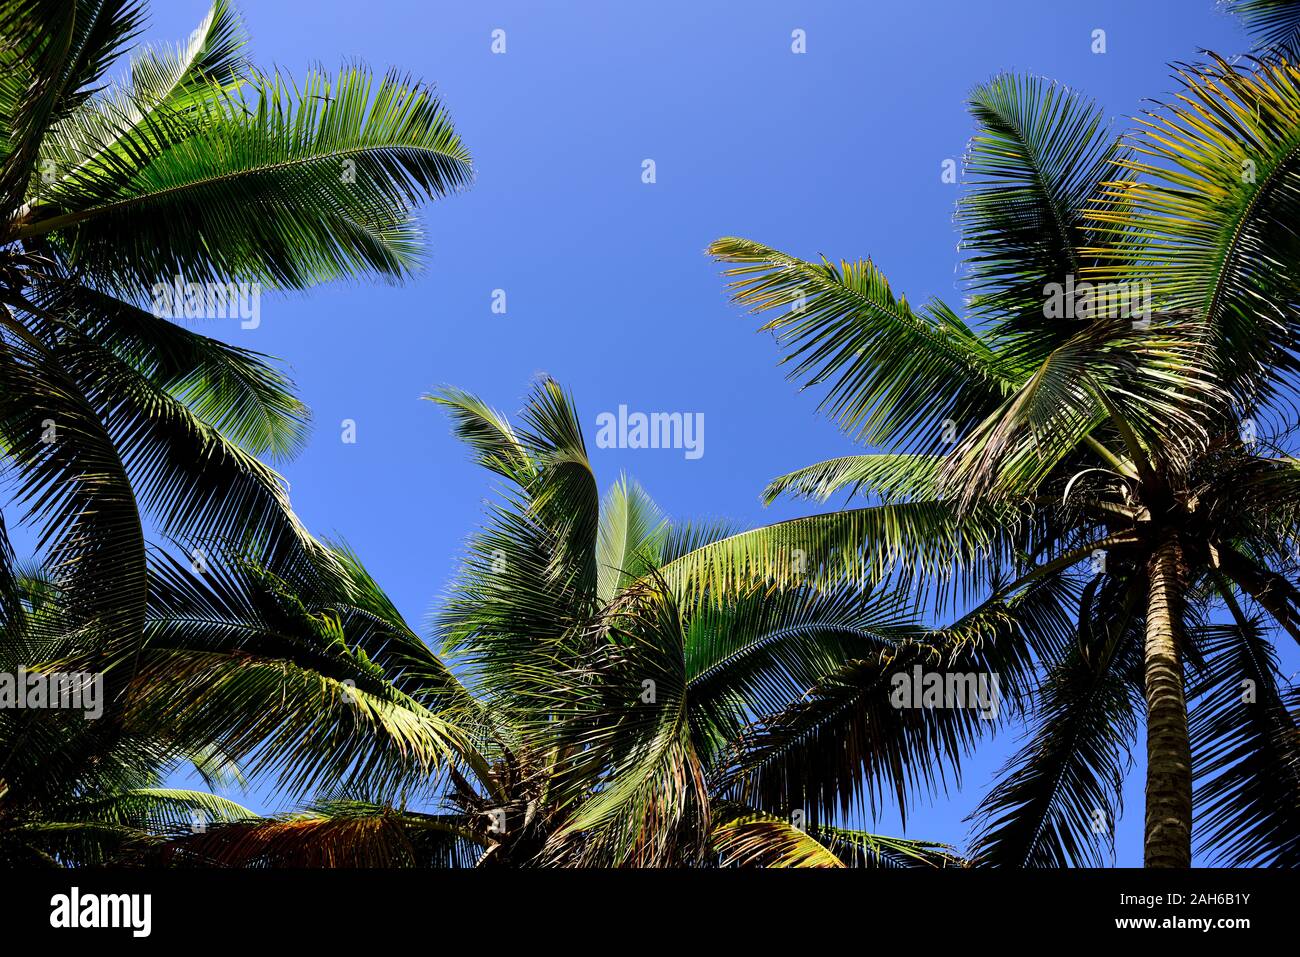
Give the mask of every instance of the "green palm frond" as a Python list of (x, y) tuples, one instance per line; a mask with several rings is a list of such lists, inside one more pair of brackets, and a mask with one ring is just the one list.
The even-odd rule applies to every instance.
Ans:
[(575, 402), (554, 379), (544, 377), (538, 381), (521, 413), (521, 440), (538, 466), (539, 479), (529, 491), (529, 510), (555, 537), (555, 552), (552, 564), (556, 573), (575, 576), (574, 585), (587, 594), (595, 590), (597, 581), (596, 548), (599, 533), (600, 507), (599, 490), (589, 461)]
[[(417, 657), (413, 649), (401, 654), (384, 639), (402, 637), (373, 631), (374, 618), (349, 612), (340, 600), (307, 605), (272, 576), (223, 568), (215, 560), (200, 573), (160, 554), (147, 627), (147, 642), (138, 662), (130, 693), (132, 727), (163, 730), (181, 746), (215, 744), (253, 775), (271, 770), (280, 786), (296, 793), (366, 783), (376, 788), (423, 780), (453, 760), (477, 761), (468, 732), (458, 724), (466, 714), (463, 692), (431, 653), (424, 654), (424, 673), (408, 676), (423, 701), (396, 687), (400, 664)], [(385, 649), (377, 664), (365, 650)]]
[(596, 548), (598, 568), (597, 597), (603, 603), (608, 603), (625, 586), (658, 566), (663, 540), (667, 532), (667, 521), (656, 505), (639, 485), (622, 476), (606, 493), (601, 503), (599, 536)]
[[(904, 815), (918, 793), (947, 788), (949, 780), (959, 781), (960, 759), (976, 742), (1023, 709), (1034, 686), (1034, 658), (1062, 645), (1074, 626), (1068, 609), (1079, 593), (1069, 577), (1055, 576), (1040, 580), (1012, 597), (998, 596), (969, 611), (945, 630), (913, 629), (907, 641), (845, 662), (816, 683), (801, 700), (755, 724), (738, 743), (736, 757), (721, 777), (726, 792), (745, 802), (787, 813), (800, 810), (809, 826), (817, 826), (853, 812), (876, 811), (892, 795)], [(934, 708), (915, 706), (899, 695), (901, 686), (913, 680), (919, 668), (923, 679), (932, 674), (946, 686), (950, 675), (967, 690), (984, 676), (988, 709), (966, 700), (961, 707)]]
[(1119, 812), (1122, 783), (1136, 736), (1140, 692), (1131, 679), (1140, 662), (1140, 635), (1133, 630), (1131, 614), (1129, 622), (1103, 622), (1101, 639), (1091, 650), (1076, 646), (1048, 673), (1033, 727), (1022, 750), (1009, 761), (999, 782), (982, 802), (975, 816), (980, 831), (970, 853), (977, 863), (990, 866), (1037, 867), (1101, 866), (1107, 848), (1113, 848), (1115, 822)]
[(601, 648), (593, 657), (591, 681), (576, 672), (556, 708), (563, 717), (558, 739), (563, 752), (574, 756), (557, 770), (556, 790), (562, 803), (572, 805), (572, 812), (548, 842), (553, 855), (562, 854), (573, 837), (581, 836), (580, 862), (593, 866), (666, 866), (688, 864), (701, 858), (707, 841), (711, 812), (705, 772), (693, 735), (684, 654), (684, 625), (678, 608), (662, 585), (643, 582), (626, 590), (601, 626)]
[(882, 273), (869, 261), (813, 264), (746, 239), (727, 238), (714, 241), (709, 252), (717, 260), (729, 264), (733, 302), (759, 313), (774, 311), (780, 313), (764, 325), (790, 353), (781, 361), (794, 364), (788, 376), (804, 386), (829, 385), (820, 408), (858, 441), (893, 446), (902, 442), (917, 451), (933, 451), (944, 439), (946, 419), (959, 430), (987, 413), (1013, 382), (989, 347), (948, 308), (937, 301), (917, 312), (902, 298), (896, 297)]
[(885, 592), (865, 593), (848, 585), (828, 592), (795, 588), (774, 592), (757, 587), (748, 595), (731, 597), (723, 604), (707, 601), (688, 613), (684, 650), (694, 739), (710, 765), (731, 756), (755, 721), (792, 705), (814, 686), (848, 662), (881, 652), (917, 636), (921, 630), (910, 614), (910, 603), (903, 597)]
[[(311, 73), (299, 90), (279, 75), (252, 75), (240, 89), (180, 120), (170, 113), (144, 116), (128, 156), (102, 149), (93, 165), (81, 165), (56, 182), (45, 199), (13, 229), (12, 239), (50, 237), (72, 266), (131, 299), (180, 275), (190, 282), (229, 282), (233, 276), (277, 288), (300, 289), (325, 281), (371, 274), (400, 280), (418, 266), (420, 241), (411, 213), (417, 201), (445, 195), (469, 183), (471, 161), (432, 90), (393, 72), (378, 81), (362, 68), (352, 67), (332, 79), (321, 73)], [(152, 127), (187, 125), (188, 135)], [(189, 224), (185, 231), (171, 228), (178, 221)]]
[[(130, 162), (130, 154), (142, 148), (141, 134), (154, 135), (171, 129), (180, 138), (194, 130), (181, 122), (159, 123), (159, 117), (181, 118), (198, 107), (212, 104), (225, 92), (235, 89), (252, 71), (243, 51), (248, 39), (242, 20), (227, 0), (214, 0), (211, 10), (179, 49), (143, 47), (132, 54), (128, 85), (114, 84), (79, 105), (77, 110), (51, 126), (42, 144), (42, 160), (58, 180), (91, 169), (104, 169), (100, 154), (109, 154), (117, 162)], [(46, 184), (33, 184), (33, 202), (41, 202)]]
[(942, 595), (946, 589), (972, 594), (992, 566), (1005, 558), (1026, 515), (1013, 505), (982, 507), (962, 516), (954, 504), (940, 500), (917, 500), (791, 519), (715, 540), (666, 563), (659, 572), (677, 595), (693, 600), (745, 593), (757, 583), (768, 583), (773, 587), (824, 587), (834, 582), (869, 587), (887, 580), (904, 592), (915, 587), (918, 603), (931, 592)]
[(1189, 730), (1193, 744), (1197, 839), (1199, 850), (1224, 866), (1269, 866), (1294, 867), (1300, 859), (1300, 697), (1278, 672), (1276, 658), (1260, 620), (1244, 617), (1232, 625), (1206, 626), (1197, 641), (1211, 664), (1191, 690)]
[(661, 568), (695, 551), (740, 533), (743, 529), (738, 523), (725, 519), (712, 519), (703, 521), (679, 521), (671, 524), (662, 543)]
[(520, 714), (528, 713), (535, 695), (555, 688), (566, 655), (598, 606), (600, 498), (572, 401), (554, 381), (545, 377), (536, 384), (521, 415), (521, 426), (517, 429), (479, 400), (453, 390), (442, 392), (437, 400), (451, 410), (455, 430), (475, 451), (480, 464), (509, 479), (515, 487), (488, 506), (489, 522), (469, 542), (465, 560), (436, 623), (444, 651), (465, 667), (468, 682), (491, 700), (493, 707)]
[(805, 467), (772, 480), (763, 491), (764, 503), (769, 504), (785, 493), (823, 503), (837, 492), (847, 488), (849, 497), (878, 495), (885, 503), (903, 500), (935, 498), (940, 490), (938, 476), (944, 458), (935, 455), (898, 454), (876, 454), (839, 457)]
[(187, 789), (167, 788), (136, 788), (97, 799), (83, 801), (68, 811), (79, 821), (103, 823), (128, 828), (149, 836), (166, 836), (191, 832), (213, 824), (233, 822), (255, 817), (253, 812), (235, 802), (215, 794)]
[(137, 0), (71, 0), (54, 4), (38, 0), (7, 0), (0, 9), (0, 35), (5, 39), (0, 58), (0, 123), (6, 134), (0, 165), (0, 210), (10, 211), (18, 208), (35, 173), (42, 142), (47, 130), (81, 105), (122, 49), (140, 31), (144, 21), (143, 4)]
[(123, 301), (83, 287), (62, 283), (48, 283), (57, 288), (35, 300), (44, 310), (68, 315), (76, 330), (186, 405), (199, 418), (250, 455), (269, 454), (273, 459), (290, 460), (304, 447), (308, 436), (309, 411), (294, 393), (291, 381), (262, 355), (199, 334)]
[(63, 353), (63, 364), (87, 392), (123, 460), (139, 501), (153, 514), (166, 535), (229, 542), (276, 565), (318, 547), (291, 509), (285, 479), (201, 418), (188, 405), (91, 340), (71, 333)]
[(26, 508), (26, 517), (39, 528), (38, 548), (49, 547), (48, 565), (69, 597), (68, 613), (99, 634), (105, 648), (121, 649), (138, 643), (147, 597), (145, 542), (138, 501), (122, 459), (91, 398), (52, 354), (44, 350), (25, 356), (14, 348), (0, 353), (0, 441), (15, 478), (13, 499)]
[(1068, 88), (1036, 77), (1002, 75), (971, 93), (970, 110), (979, 126), (965, 157), (965, 192), (957, 208), (977, 316), (993, 321), (991, 336), (998, 342), (999, 354), (1019, 367), (1033, 367), (1073, 332), (1070, 319), (1047, 316), (1048, 285), (1079, 276), (1091, 260), (1080, 251), (1093, 244), (1085, 213), (1123, 149), (1117, 138), (1109, 133), (1099, 108)]
[(1300, 163), (1300, 68), (1282, 61), (1234, 66), (1217, 57), (1210, 66), (1181, 69), (1179, 100), (1141, 118), (1139, 132), (1132, 137), (1135, 156), (1120, 163), (1128, 178), (1117, 176), (1106, 197), (1113, 206), (1092, 213), (1107, 246), (1098, 250), (1097, 277), (1128, 282), (1150, 282), (1155, 299), (1167, 310), (1187, 309), (1207, 323), (1219, 378), (1247, 409), (1267, 397), (1271, 370), (1294, 371), (1292, 352), (1300, 326), (1294, 304), (1300, 284), (1300, 241), (1295, 232)]
[(536, 468), (507, 417), (489, 406), (477, 397), (458, 389), (447, 387), (424, 398), (445, 408), (452, 421), (454, 434), (474, 450), (477, 463), (523, 488), (536, 478)]
[(1240, 17), (1247, 30), (1255, 39), (1257, 49), (1264, 51), (1275, 51), (1294, 55), (1294, 51), (1300, 50), (1300, 5), (1293, 0), (1223, 0), (1228, 11)]
[(1146, 328), (1136, 328), (1130, 320), (1120, 317), (1095, 320), (1052, 351), (1030, 378), (991, 415), (975, 427), (947, 456), (941, 474), (942, 487), (966, 505), (988, 495), (1030, 496), (1105, 423), (1115, 423), (1142, 445), (1141, 463), (1153, 456), (1182, 468), (1209, 445), (1211, 431), (1229, 395), (1218, 386), (1213, 370), (1202, 361), (1200, 327), (1170, 316), (1153, 319)]

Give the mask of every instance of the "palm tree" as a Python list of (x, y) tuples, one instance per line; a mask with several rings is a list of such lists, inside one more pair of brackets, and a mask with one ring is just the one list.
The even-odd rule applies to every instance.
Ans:
[(516, 426), (475, 397), (451, 388), (436, 396), (480, 463), (506, 484), (483, 529), (475, 536), (437, 625), (449, 666), (422, 645), (380, 593), (366, 585), (366, 607), (375, 626), (400, 639), (401, 654), (369, 659), (397, 688), (459, 730), (456, 755), (424, 785), (366, 775), (331, 789), (301, 812), (273, 819), (224, 824), (170, 843), (167, 854), (172, 861), (244, 865), (599, 866), (927, 866), (956, 862), (942, 845), (879, 836), (802, 815), (798, 807), (767, 805), (737, 773), (758, 717), (784, 708), (833, 667), (928, 639), (887, 595), (863, 595), (857, 590), (757, 589), (721, 602), (690, 600), (667, 589), (658, 569), (727, 531), (725, 526), (672, 525), (638, 486), (621, 478), (600, 498), (574, 406), (555, 381), (538, 382)]
[(25, 518), (36, 522), (71, 610), (99, 628), (105, 646), (135, 648), (149, 602), (144, 510), (167, 537), (231, 544), (273, 566), (319, 552), (290, 510), (284, 482), (259, 456), (287, 459), (306, 441), (307, 412), (283, 374), (263, 356), (196, 333), (171, 321), (159, 293), (247, 283), (250, 289), (295, 290), (332, 280), (372, 275), (398, 282), (418, 264), (421, 240), (411, 212), (421, 199), (439, 197), (468, 184), (470, 161), (440, 102), (427, 86), (393, 72), (376, 81), (362, 66), (348, 67), (333, 77), (314, 71), (300, 85), (254, 68), (244, 56), (245, 30), (226, 0), (218, 0), (185, 46), (137, 50), (123, 76), (109, 77), (145, 20), (138, 0), (4, 0), (0, 5), (0, 446)]
[[(1300, 739), (1296, 689), (1279, 674), (1271, 642), (1280, 629), (1297, 637), (1297, 461), (1285, 449), (1294, 405), (1298, 242), (1293, 228), (1300, 124), (1300, 69), (1277, 57), (1237, 68), (1221, 60), (1183, 70), (1179, 103), (1150, 112), (1128, 139), (1108, 136), (1099, 111), (1075, 94), (1035, 78), (1001, 77), (972, 94), (971, 111), (979, 127), (967, 157), (967, 193), (958, 207), (971, 291), (969, 325), (939, 301), (916, 309), (894, 293), (873, 262), (811, 263), (744, 239), (719, 239), (712, 254), (730, 265), (736, 303), (776, 314), (766, 325), (790, 351), (794, 379), (828, 387), (824, 407), (853, 438), (888, 451), (827, 461), (776, 479), (766, 492), (824, 499), (845, 488), (880, 504), (771, 526), (716, 543), (665, 574), (722, 591), (757, 575), (784, 582), (791, 548), (816, 556), (814, 582), (907, 583), (980, 609), (1017, 600), (1027, 588), (1059, 587), (1073, 625), (1065, 641), (1043, 633), (1040, 621), (1018, 617), (1009, 639), (1030, 650), (1015, 685), (1033, 689), (1034, 721), (1027, 742), (978, 811), (974, 857), (985, 864), (1054, 865), (1100, 861), (1098, 832), (1109, 833), (1143, 709), (1147, 728), (1146, 864), (1188, 867), (1195, 805), (1200, 849), (1231, 865), (1300, 863)], [(820, 710), (797, 706), (771, 724), (770, 759), (757, 766), (785, 793), (853, 794), (875, 741), (800, 781), (795, 769), (816, 761), (821, 743), (842, 738), (879, 695), (881, 672), (844, 670)], [(1092, 282), (1087, 311), (1072, 320), (1052, 313), (1051, 294)], [(1126, 315), (1098, 293), (1148, 294), (1153, 307)], [(956, 749), (924, 742), (915, 757), (956, 762)]]

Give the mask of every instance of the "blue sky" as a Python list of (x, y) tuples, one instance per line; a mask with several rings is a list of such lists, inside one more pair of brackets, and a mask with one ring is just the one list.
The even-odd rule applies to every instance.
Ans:
[[(244, 2), (255, 63), (301, 76), (307, 67), (361, 60), (380, 70), (395, 65), (436, 84), (474, 157), (478, 180), (471, 191), (425, 208), (429, 267), (406, 287), (340, 286), (264, 301), (259, 329), (209, 322), (204, 331), (284, 359), (314, 413), (315, 433), (305, 453), (285, 468), (297, 511), (315, 532), (347, 539), (412, 622), (423, 622), (444, 590), (490, 486), (452, 437), (437, 408), (417, 398), (444, 382), (476, 392), (501, 409), (515, 410), (537, 372), (550, 372), (576, 395), (603, 486), (626, 470), (674, 517), (726, 516), (752, 525), (800, 513), (801, 506), (760, 507), (758, 492), (773, 475), (850, 450), (849, 442), (782, 376), (773, 342), (727, 302), (717, 268), (702, 252), (713, 238), (740, 234), (805, 257), (872, 258), (911, 300), (940, 297), (961, 311), (953, 214), (959, 187), (941, 182), (942, 161), (960, 158), (972, 128), (963, 103), (970, 88), (1004, 70), (1043, 74), (1094, 96), (1119, 123), (1174, 87), (1167, 64), (1209, 48), (1232, 54), (1248, 47), (1240, 27), (1209, 0), (1046, 2), (1042, 0), (919, 0), (909, 3), (658, 0), (654, 3), (322, 0), (311, 3)], [(704, 413), (705, 455), (689, 461), (680, 450), (600, 450), (593, 441), (598, 413), (631, 408)], [(966, 845), (964, 822), (1013, 743), (1008, 740), (968, 762), (963, 790), (909, 816), (907, 834)], [(149, 40), (181, 41), (206, 12), (204, 0), (155, 1)], [(1140, 863), (1142, 776), (1130, 777), (1117, 863)], [(807, 53), (790, 52), (794, 29), (806, 31)], [(344, 419), (357, 422), (356, 444), (340, 441)], [(490, 52), (494, 29), (506, 31), (506, 54)], [(506, 290), (506, 315), (490, 310), (495, 289)], [(657, 183), (641, 183), (644, 159), (656, 163)], [(1106, 53), (1091, 52), (1095, 29), (1106, 30)], [(899, 829), (892, 811), (875, 823), (885, 833)]]

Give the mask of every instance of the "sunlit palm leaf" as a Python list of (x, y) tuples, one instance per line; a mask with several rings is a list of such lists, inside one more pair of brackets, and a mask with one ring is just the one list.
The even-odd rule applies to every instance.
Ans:
[(717, 260), (728, 263), (734, 302), (758, 312), (778, 312), (762, 329), (773, 331), (790, 353), (782, 362), (795, 364), (788, 375), (803, 386), (829, 385), (820, 407), (855, 439), (875, 444), (910, 445), (917, 451), (932, 451), (945, 437), (945, 419), (959, 429), (988, 412), (1013, 381), (988, 346), (947, 307), (936, 301), (918, 313), (904, 299), (895, 296), (882, 273), (869, 261), (813, 264), (746, 239), (727, 238), (714, 241), (709, 251)]

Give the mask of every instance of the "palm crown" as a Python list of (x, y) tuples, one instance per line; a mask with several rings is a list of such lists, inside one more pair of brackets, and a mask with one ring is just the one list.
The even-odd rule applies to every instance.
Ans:
[[(423, 666), (373, 659), (395, 684), (444, 722), (454, 750), (423, 783), (367, 775), (331, 792), (302, 813), (275, 820), (227, 824), (175, 842), (168, 852), (188, 860), (274, 864), (320, 862), (445, 865), (622, 865), (923, 866), (955, 861), (942, 846), (838, 827), (809, 810), (768, 801), (747, 762), (751, 736), (763, 715), (783, 709), (842, 662), (869, 658), (930, 637), (889, 597), (863, 596), (858, 589), (790, 589), (775, 597), (762, 588), (704, 603), (667, 585), (663, 571), (726, 531), (723, 525), (672, 525), (637, 485), (621, 479), (600, 498), (575, 409), (555, 381), (541, 380), (530, 397), (518, 428), (474, 396), (450, 388), (437, 396), (479, 463), (507, 483), (475, 538), (437, 625), (451, 668), (430, 655)], [(406, 648), (421, 647), (388, 605), (387, 629), (407, 633)]]
[(307, 414), (284, 375), (260, 355), (186, 329), (150, 303), (160, 290), (239, 282), (287, 292), (330, 280), (369, 276), (400, 280), (418, 264), (419, 232), (411, 214), (417, 201), (443, 195), (469, 182), (469, 157), (430, 88), (394, 73), (376, 80), (362, 67), (349, 67), (332, 78), (315, 71), (300, 85), (256, 69), (245, 59), (243, 27), (226, 0), (218, 0), (184, 47), (140, 50), (120, 80), (108, 76), (143, 23), (143, 4), (129, 0), (60, 2), (6, 0), (0, 7), (0, 445), (17, 478), (17, 496), (51, 550), (49, 564), (84, 619), (97, 623), (106, 644), (133, 642), (140, 634), (148, 598), (143, 509), (164, 534), (217, 548), (231, 545), (272, 564), (300, 559), (315, 547), (290, 510), (283, 480), (258, 456), (289, 457), (305, 441)]
[[(1011, 686), (1034, 687), (1026, 671), (1040, 674), (1028, 740), (977, 813), (976, 860), (1020, 865), (1100, 862), (1097, 832), (1108, 833), (1145, 705), (1147, 732), (1146, 862), (1159, 867), (1189, 865), (1194, 802), (1201, 848), (1228, 863), (1296, 864), (1300, 850), (1300, 758), (1295, 691), (1278, 672), (1270, 638), (1296, 628), (1296, 462), (1284, 446), (1294, 412), (1297, 274), (1295, 145), (1300, 142), (1300, 70), (1276, 53), (1237, 67), (1221, 59), (1182, 69), (1179, 101), (1145, 116), (1135, 134), (1112, 139), (1095, 108), (1070, 91), (1034, 78), (1001, 77), (972, 94), (971, 111), (980, 127), (967, 157), (967, 194), (958, 207), (971, 291), (969, 325), (940, 302), (917, 309), (894, 294), (874, 263), (810, 263), (743, 239), (719, 239), (712, 252), (730, 268), (737, 303), (777, 314), (767, 325), (789, 350), (795, 379), (826, 386), (825, 408), (852, 437), (889, 451), (827, 461), (776, 479), (767, 492), (824, 499), (843, 488), (880, 504), (760, 529), (705, 551), (701, 580), (719, 588), (760, 570), (784, 582), (782, 555), (795, 547), (818, 557), (816, 575), (926, 587), (980, 608), (1014, 602), (1030, 588), (1058, 587), (1074, 623), (1068, 641), (1052, 641), (1035, 619), (1019, 618), (1004, 641), (1028, 646)], [(861, 711), (796, 709), (784, 724), (807, 751), (853, 726)], [(868, 748), (855, 748), (852, 756), (799, 785), (827, 796), (851, 792)], [(844, 675), (839, 700), (866, 702), (876, 676)], [(1067, 319), (1049, 301), (1070, 288), (1078, 291), (1079, 312)], [(956, 759), (952, 748), (924, 750), (921, 759)]]

